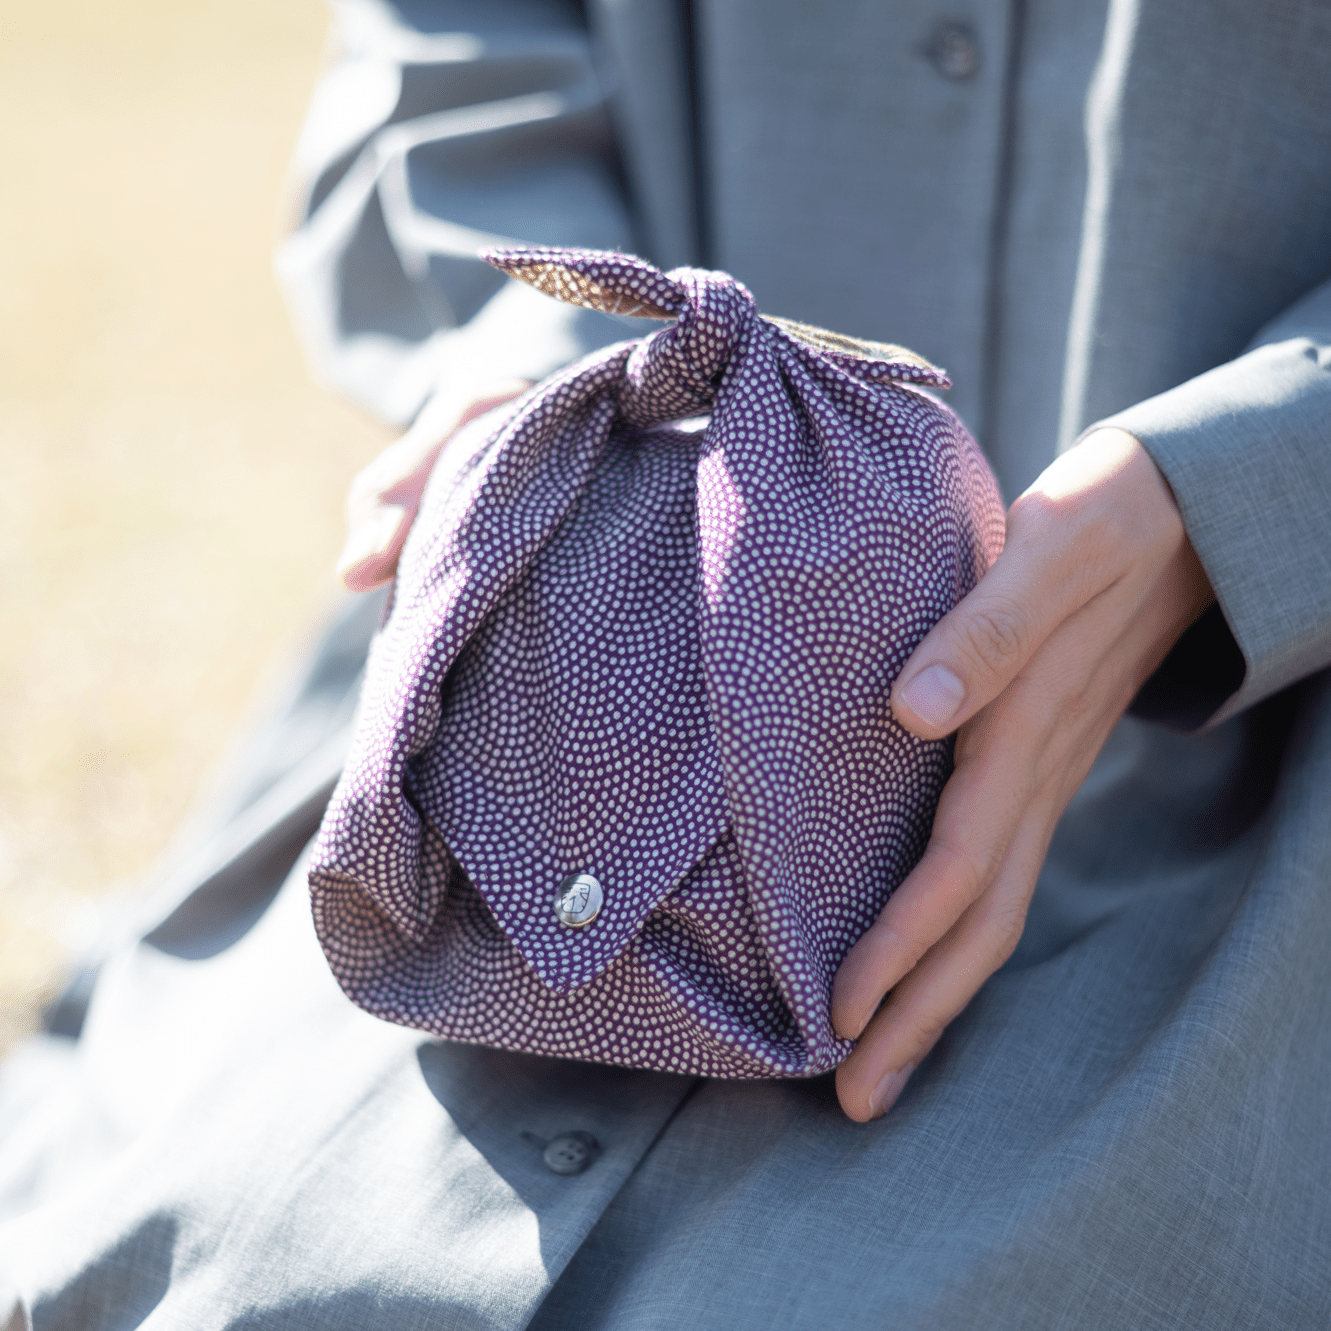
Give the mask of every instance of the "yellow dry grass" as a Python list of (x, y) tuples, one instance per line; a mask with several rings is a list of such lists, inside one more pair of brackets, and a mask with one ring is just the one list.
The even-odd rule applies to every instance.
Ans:
[(349, 475), (387, 440), (387, 432), (308, 383), (269, 272), (284, 167), (319, 60), (327, 16), (314, 0), (135, 0), (34, 5), (4, 0), (0, 13), (0, 391), (0, 607), (0, 1048), (30, 1027), (63, 964), (71, 930), (89, 903), (136, 880), (159, 853), (272, 658), (301, 640), (333, 594), (331, 567), (340, 536), (342, 494)]

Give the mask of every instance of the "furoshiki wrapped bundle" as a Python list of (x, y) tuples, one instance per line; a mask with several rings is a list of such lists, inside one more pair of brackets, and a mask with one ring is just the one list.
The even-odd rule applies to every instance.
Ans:
[(838, 964), (920, 856), (951, 760), (948, 743), (916, 740), (890, 716), (890, 684), (923, 634), (973, 586), (1001, 548), (1005, 520), (996, 481), (963, 423), (924, 389), (947, 386), (944, 374), (901, 347), (864, 343), (759, 314), (746, 287), (724, 273), (684, 268), (664, 274), (630, 255), (581, 250), (513, 249), (487, 252), (490, 263), (564, 301), (673, 323), (649, 336), (596, 351), (454, 438), (436, 468), (400, 563), (391, 611), (371, 652), (352, 748), (309, 869), (316, 928), (338, 982), (368, 1012), (448, 1038), (529, 1052), (724, 1078), (807, 1076), (831, 1069), (850, 1049), (829, 1026), (829, 989)]

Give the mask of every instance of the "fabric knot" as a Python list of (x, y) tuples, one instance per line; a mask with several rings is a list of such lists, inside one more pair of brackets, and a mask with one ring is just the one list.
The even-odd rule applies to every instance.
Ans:
[(622, 381), (613, 389), (618, 415), (629, 425), (643, 427), (709, 412), (729, 364), (750, 340), (757, 319), (856, 378), (873, 382), (892, 381), (945, 389), (952, 386), (945, 372), (903, 346), (848, 337), (787, 319), (758, 314), (753, 297), (744, 284), (724, 272), (684, 267), (664, 273), (640, 258), (615, 252), (553, 247), (483, 249), (480, 256), (500, 270), (564, 302), (612, 314), (674, 321), (674, 325), (638, 342), (625, 362)]
[(642, 342), (626, 364), (624, 384), (619, 396), (620, 411), (630, 423), (643, 426), (704, 413), (710, 409), (726, 369), (758, 314), (750, 291), (726, 273), (682, 267), (666, 275), (682, 290), (684, 301), (675, 325)]
[(562, 301), (613, 314), (674, 320), (674, 325), (641, 342), (628, 360), (617, 396), (619, 413), (630, 425), (644, 426), (704, 413), (710, 408), (725, 369), (758, 314), (754, 300), (745, 285), (723, 272), (685, 267), (663, 273), (635, 256), (603, 251), (527, 248), (483, 251), (481, 256), (494, 266)]

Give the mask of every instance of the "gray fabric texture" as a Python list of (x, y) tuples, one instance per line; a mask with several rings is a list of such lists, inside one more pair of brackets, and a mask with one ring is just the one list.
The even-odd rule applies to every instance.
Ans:
[[(1324, 283), (1262, 330), (1245, 354), (1111, 417), (1105, 423), (1128, 430), (1141, 440), (1174, 489), (1189, 533), (1247, 665), (1246, 681), (1211, 718), (1213, 724), (1331, 662), (1331, 638), (1326, 629), (1331, 595), (1331, 403), (1331, 283)], [(1240, 498), (1227, 505), (1215, 501), (1221, 494)], [(1289, 478), (1299, 478), (1292, 493)]]
[[(1138, 716), (1122, 721), (1058, 827), (1019, 950), (945, 1036), (886, 1119), (859, 1127), (841, 1118), (828, 1083), (702, 1083), (438, 1045), (355, 1012), (315, 955), (295, 864), (336, 760), (372, 615), (350, 616), (238, 753), (228, 785), (179, 845), (155, 912), (108, 949), (80, 1039), (36, 1041), (0, 1072), (0, 1269), (40, 1328), (676, 1328), (1323, 1328), (1331, 1322), (1331, 715), (1331, 580), (1325, 537), (1331, 480), (1326, 378), (1331, 267), (1331, 8), (1192, 0), (1045, 0), (937, 9), (919, 0), (813, 9), (794, 0), (593, 0), (589, 33), (571, 4), (346, 2), (337, 7), (345, 56), (327, 73), (301, 147), (307, 217), (278, 262), (313, 361), (326, 380), (393, 419), (409, 418), (434, 383), (541, 370), (626, 332), (482, 283), (469, 249), (479, 238), (631, 247), (665, 263), (696, 257), (733, 268), (768, 311), (915, 347), (953, 370), (953, 401), (980, 435), (1011, 498), (1089, 425), (1104, 419), (1137, 433), (1167, 476), (1219, 598), (1142, 694)], [(583, 1175), (550, 1175), (535, 1144), (570, 1129), (592, 1133), (602, 1152)], [(948, 77), (931, 44), (940, 22), (969, 24), (979, 61), (970, 77)], [(875, 183), (840, 192), (846, 163), (882, 162)], [(903, 259), (865, 263), (865, 245), (890, 229)]]

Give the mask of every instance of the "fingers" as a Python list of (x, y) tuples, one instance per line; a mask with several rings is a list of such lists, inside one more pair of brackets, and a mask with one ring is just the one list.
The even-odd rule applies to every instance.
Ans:
[(1015, 679), (1058, 625), (1127, 573), (1135, 564), (1163, 563), (1161, 549), (1184, 541), (1182, 524), (1166, 484), (1138, 441), (1120, 430), (1100, 430), (1059, 458), (1011, 508), (1004, 551), (976, 587), (926, 635), (907, 661), (893, 687), (891, 705), (898, 722), (920, 738), (937, 739), (958, 728), (1001, 693)]
[(392, 579), (405, 541), (419, 508), (420, 500), (442, 446), (442, 442), (416, 464), (412, 471), (373, 491), (354, 510), (349, 503), (347, 538), (337, 564), (338, 575), (347, 589), (359, 593), (371, 591)]
[(1127, 615), (1126, 607), (1106, 608), (1118, 598), (1117, 593), (1080, 612), (1055, 630), (1032, 668), (962, 730), (958, 740), (958, 765), (940, 800), (930, 844), (920, 862), (844, 960), (833, 985), (832, 1017), (837, 1034), (860, 1041), (838, 1073), (838, 1093), (847, 1114), (861, 1122), (885, 1112), (942, 1032), (1015, 948), (1053, 829), (1131, 694), (1121, 683), (1147, 631), (1140, 617), (1129, 617), (1130, 629), (1109, 641), (1082, 631), (1087, 617)]
[(1038, 542), (1021, 543), (1014, 539), (974, 590), (937, 623), (912, 654), (893, 687), (890, 706), (899, 722), (919, 737), (933, 740), (952, 732), (1001, 693), (1025, 665), (1055, 627), (1086, 600), (1089, 590), (1081, 580), (1061, 576), (1059, 553)]
[[(920, 861), (844, 959), (833, 984), (832, 1020), (842, 1038), (858, 1038), (887, 992), (900, 983), (995, 882), (1032, 810), (1057, 799), (1055, 817), (1074, 792), (1134, 691), (1132, 664), (1144, 649), (1140, 639), (1150, 634), (1150, 616), (1139, 614), (1118, 587), (1058, 626), (1029, 670), (959, 732), (954, 773), (941, 794), (929, 844)], [(1094, 617), (1128, 624), (1127, 632), (1087, 632), (1084, 622)]]
[(1030, 536), (1009, 518), (1009, 544), (975, 589), (935, 625), (913, 652), (892, 688), (891, 707), (899, 723), (921, 738), (934, 739), (948, 735), (998, 696), (1013, 680), (1055, 628), (1099, 590), (1096, 578), (1085, 576), (1085, 567), (1070, 560), (1061, 540), (1055, 543), (1038, 531)]
[(834, 1028), (842, 1038), (859, 1038), (884, 997), (935, 946), (994, 881), (1029, 803), (1028, 764), (1006, 745), (987, 746), (976, 759), (961, 764), (944, 789), (934, 823), (933, 834), (920, 862), (888, 901), (875, 922), (850, 950), (834, 978), (831, 1014)]
[(516, 379), (498, 382), (474, 394), (437, 394), (410, 429), (357, 475), (350, 488), (347, 504), (348, 535), (337, 564), (338, 575), (351, 592), (368, 592), (391, 581), (428, 481), (445, 443), (464, 425), (526, 391), (530, 382)]
[(832, 1019), (837, 1033), (859, 1041), (837, 1073), (838, 1094), (847, 1114), (860, 1122), (885, 1112), (943, 1031), (1016, 946), (1054, 826), (1134, 692), (1211, 594), (1167, 486), (1138, 441), (1121, 431), (1099, 431), (1061, 457), (1010, 510), (1007, 548), (976, 588), (920, 642), (894, 686), (892, 709), (904, 726), (923, 738), (938, 738), (959, 727), (955, 769), (940, 801), (929, 846), (918, 865), (844, 961), (833, 986)]
[[(1133, 616), (1128, 630), (1106, 644), (1081, 632), (1080, 620), (1105, 610), (1098, 604), (1058, 628), (1033, 669), (963, 729), (958, 741), (958, 766), (941, 797), (931, 842), (920, 862), (846, 958), (834, 981), (832, 1015), (837, 1034), (860, 1041), (838, 1071), (838, 1094), (848, 1115), (860, 1122), (885, 1112), (942, 1032), (1015, 948), (1054, 827), (1132, 693), (1122, 682), (1154, 632), (1147, 616)], [(1069, 680), (1084, 680), (1083, 688), (1069, 693)]]
[(952, 1020), (965, 1008), (986, 980), (1007, 960), (1020, 938), (1033, 889), (1062, 805), (1053, 790), (1026, 811), (992, 884), (894, 988), (888, 1000), (873, 1017), (850, 1056), (837, 1068), (837, 1095), (847, 1116), (862, 1123), (885, 1113), (900, 1094), (917, 1065), (924, 1059)]

